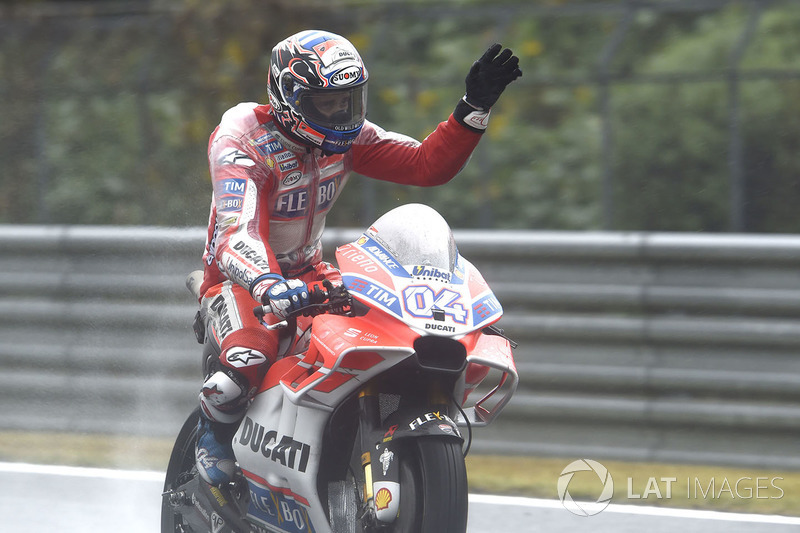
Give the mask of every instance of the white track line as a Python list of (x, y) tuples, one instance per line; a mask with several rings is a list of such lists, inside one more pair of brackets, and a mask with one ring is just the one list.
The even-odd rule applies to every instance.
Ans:
[[(652, 516), (770, 524), (800, 525), (800, 517), (794, 517), (711, 511), (630, 505), (610, 504), (602, 513), (611, 513)], [(79, 477), (90, 478), (164, 482), (164, 473), (155, 471), (121, 470), (83, 467), (0, 462), (0, 472)], [(535, 508), (560, 509), (566, 511), (558, 500), (477, 494), (469, 494), (470, 502), (498, 505), (510, 505)]]
[[(601, 514), (611, 513), (666, 517), (757, 523), (793, 525), (800, 525), (800, 517), (795, 517), (712, 511), (631, 505), (610, 504)], [(563, 509), (562, 504), (557, 500), (475, 494), (470, 494), (470, 502), (504, 505), (511, 505), (536, 508)]]
[(77, 477), (108, 479), (135, 480), (136, 481), (164, 481), (165, 476), (165, 472), (109, 469), (84, 467), (49, 465), (43, 465), (23, 463), (6, 463), (0, 462), (0, 472), (36, 474)]

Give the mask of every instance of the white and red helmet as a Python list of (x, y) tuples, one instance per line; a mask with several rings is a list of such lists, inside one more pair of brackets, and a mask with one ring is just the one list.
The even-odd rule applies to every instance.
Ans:
[(368, 73), (356, 48), (344, 37), (323, 30), (307, 30), (291, 36), (276, 45), (272, 50), (267, 88), (269, 99), (276, 119), (284, 130), (297, 140), (307, 145), (320, 148), (325, 154), (344, 153), (349, 149), (362, 128), (366, 114)]

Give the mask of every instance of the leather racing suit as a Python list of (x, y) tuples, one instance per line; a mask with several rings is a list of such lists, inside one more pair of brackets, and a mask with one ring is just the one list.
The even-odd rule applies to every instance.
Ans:
[(445, 183), (454, 177), (466, 163), (482, 134), (461, 124), (452, 115), (421, 143), (407, 136), (385, 131), (367, 120), (351, 149), (343, 154), (325, 156), (319, 151), (296, 143), (282, 132), (274, 122), (271, 106), (243, 102), (227, 111), (210, 139), (208, 152), (213, 194), (204, 260), (201, 308), (222, 347), (217, 369), (205, 382), (200, 397), (202, 409), (208, 418), (216, 422), (231, 423), (238, 420), (278, 351), (278, 333), (262, 327), (251, 312), (259, 304), (268, 285), (262, 282), (277, 274), (286, 278), (298, 278), (308, 283), (327, 278), (340, 283), (339, 271), (322, 260), (321, 238), (325, 225), (325, 218), (353, 171), (371, 178), (409, 185), (432, 186)]

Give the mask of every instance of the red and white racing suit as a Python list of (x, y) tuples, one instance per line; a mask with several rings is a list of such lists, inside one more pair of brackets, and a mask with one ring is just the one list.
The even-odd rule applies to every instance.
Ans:
[(210, 419), (230, 423), (238, 419), (247, 400), (254, 393), (269, 365), (278, 355), (278, 333), (262, 327), (252, 313), (275, 274), (309, 283), (327, 278), (335, 282), (341, 279), (337, 269), (322, 261), (321, 237), (325, 226), (325, 218), (353, 171), (372, 178), (408, 185), (433, 186), (449, 182), (466, 163), (482, 135), (462, 125), (452, 115), (421, 143), (407, 136), (385, 131), (367, 120), (352, 148), (344, 154), (327, 156), (292, 141), (277, 128), (269, 105), (242, 103), (227, 111), (210, 139), (208, 155), (213, 188), (213, 195), (205, 253), (201, 304), (219, 339), (222, 348), (219, 369), (206, 380), (200, 397), (203, 410)]

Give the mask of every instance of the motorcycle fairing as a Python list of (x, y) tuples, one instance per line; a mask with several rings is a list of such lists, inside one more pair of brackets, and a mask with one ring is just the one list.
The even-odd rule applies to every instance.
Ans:
[(330, 531), (320, 500), (316, 483), (322, 448), (323, 429), (328, 419), (329, 411), (305, 407), (286, 401), (282, 387), (272, 387), (255, 396), (232, 442), (234, 453), (250, 488), (251, 498), (248, 518), (282, 533), (296, 533), (310, 531), (325, 533)]
[[(459, 425), (466, 425), (467, 421), (473, 426), (482, 427), (491, 423), (510, 400), (518, 385), (519, 379), (509, 342), (506, 338), (495, 335), (482, 333), (469, 336), (462, 340), (467, 349), (467, 360), (468, 366), (465, 375), (465, 389), (463, 410), (466, 416), (466, 421), (462, 415), (458, 420)], [(500, 375), (496, 386), (471, 405), (467, 405), (467, 398), (483, 380), (492, 369), (496, 370)], [(493, 404), (488, 403), (496, 396), (498, 397)]]
[(371, 379), (413, 354), (413, 340), (418, 335), (388, 318), (371, 312), (369, 318), (332, 315), (320, 315), (314, 318), (310, 345), (306, 353), (281, 359), (269, 369), (260, 389), (249, 408), (233, 440), (234, 452), (250, 486), (251, 494), (277, 503), (270, 507), (268, 502), (248, 510), (254, 520), (294, 533), (293, 524), (284, 517), (283, 525), (277, 524), (269, 512), (286, 503), (293, 512), (301, 507), (307, 515), (306, 523), (322, 532), (328, 531), (327, 519), (322, 511), (316, 482), (321, 454), (323, 430), (334, 407)]
[(472, 302), (472, 306), (473, 322), (474, 326), (479, 326), (485, 323), (488, 324), (498, 321), (502, 312), (502, 308), (498, 300), (492, 291), (488, 290), (478, 295)]
[(295, 495), (288, 495), (278, 489), (270, 488), (266, 480), (250, 472), (245, 471), (244, 474), (248, 482), (250, 493), (250, 500), (247, 513), (250, 520), (276, 531), (288, 533), (314, 533), (318, 531), (315, 527), (309, 513), (309, 502), (302, 498)]
[[(458, 253), (446, 223), (416, 221), (416, 229), (409, 234), (390, 220), (376, 224), (355, 241), (338, 248), (335, 255), (346, 287), (352, 296), (370, 309), (364, 316), (320, 315), (313, 318), (309, 347), (304, 353), (282, 359), (271, 367), (234, 440), (234, 452), (257, 500), (250, 512), (255, 520), (290, 533), (300, 523), (324, 533), (330, 529), (316, 484), (322, 454), (324, 429), (334, 409), (375, 377), (415, 354), (414, 341), (421, 336), (447, 337), (463, 344), (469, 367), (457, 380), (456, 393), (466, 397), (492, 368), (501, 371), (500, 383), (473, 406), (466, 407), (467, 419), (480, 426), (489, 423), (510, 398), (518, 380), (507, 339), (485, 334), (481, 331), (501, 318), (503, 309), (477, 269)], [(390, 453), (398, 440), (433, 436), (462, 439), (457, 424), (467, 422), (462, 417), (457, 421), (433, 410), (416, 413), (397, 413), (397, 417), (386, 421), (382, 440), (373, 441)], [(393, 474), (382, 480), (383, 465), (373, 449), (373, 493), (381, 520), (392, 521), (399, 498), (399, 485)], [(488, 403), (501, 389), (506, 391), (492, 407)]]
[(321, 315), (314, 318), (310, 345), (299, 364), (281, 376), (280, 384), (288, 398), (296, 404), (305, 399), (317, 405), (334, 406), (372, 378), (413, 354), (413, 340), (418, 335), (377, 312), (370, 311), (369, 317), (348, 317), (336, 315)]
[(387, 313), (421, 333), (437, 335), (461, 335), (495, 322), (503, 315), (502, 307), (476, 268), (456, 252), (452, 267), (446, 269), (439, 266), (414, 264), (404, 265), (390, 252), (391, 248), (380, 243), (367, 232), (355, 241), (338, 248), (336, 252), (337, 262), (343, 274), (343, 281), (349, 292), (363, 303)]
[[(452, 246), (452, 268), (445, 271), (443, 261), (435, 266), (419, 265), (404, 267), (392, 252), (392, 243), (379, 239), (380, 230), (372, 227), (357, 240), (338, 248), (336, 252), (337, 260), (343, 273), (343, 282), (353, 296), (372, 308), (370, 317), (386, 315), (411, 327), (420, 334), (446, 336), (459, 340), (466, 347), (468, 367), (463, 386), (465, 404), (468, 397), (493, 368), (501, 373), (496, 386), (472, 405), (464, 405), (466, 417), (460, 416), (458, 422), (462, 425), (469, 423), (479, 426), (488, 425), (510, 400), (518, 385), (518, 375), (508, 341), (500, 337), (482, 334), (481, 330), (497, 322), (503, 315), (502, 306), (477, 269)], [(448, 235), (440, 228), (433, 230), (441, 235)]]
[[(407, 278), (411, 277), (410, 273), (402, 266), (399, 264), (391, 252), (385, 248), (382, 244), (365, 233), (358, 239), (353, 244), (371, 257), (388, 273), (390, 277), (396, 277)], [(362, 261), (361, 268), (366, 268), (366, 266)]]
[[(365, 317), (352, 317), (325, 314), (314, 317), (310, 345), (306, 353), (281, 359), (271, 367), (234, 440), (234, 451), (250, 487), (252, 504), (247, 514), (257, 522), (287, 533), (295, 533), (303, 523), (312, 531), (327, 532), (329, 526), (321, 504), (316, 481), (319, 472), (323, 430), (334, 407), (378, 375), (414, 354), (414, 340), (420, 335), (389, 314), (373, 307)], [(478, 330), (463, 336), (459, 341), (466, 347), (467, 361), (480, 368), (495, 368), (504, 373), (501, 383), (475, 405), (464, 409), (472, 424), (483, 425), (489, 423), (510, 398), (518, 380), (507, 339), (487, 335)], [(461, 438), (457, 423), (465, 420), (455, 421), (432, 411), (420, 413), (387, 425), (382, 444), (389, 445), (393, 440), (434, 436)], [(376, 503), (379, 519), (390, 521), (399, 499), (399, 485), (392, 479), (374, 476), (373, 494), (381, 493), (384, 504)], [(507, 392), (493, 408), (483, 406), (503, 386)], [(467, 397), (473, 383), (460, 386)], [(479, 382), (485, 374), (471, 372)], [(380, 467), (373, 462), (373, 473)]]

